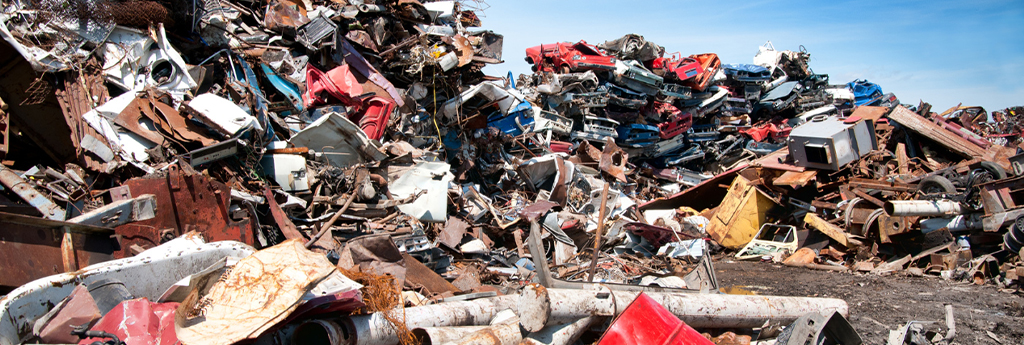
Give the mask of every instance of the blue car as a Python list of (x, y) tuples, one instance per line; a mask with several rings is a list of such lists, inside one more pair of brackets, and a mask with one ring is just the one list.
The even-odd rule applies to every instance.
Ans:
[(751, 83), (764, 82), (768, 81), (771, 77), (771, 72), (766, 68), (762, 66), (750, 64), (723, 64), (722, 67), (727, 77), (732, 80)]
[(655, 144), (660, 139), (659, 134), (659, 129), (655, 126), (640, 124), (630, 124), (617, 127), (617, 131), (619, 142), (624, 145), (630, 147), (644, 147)]
[(847, 87), (853, 91), (855, 98), (855, 106), (867, 105), (871, 106), (876, 105), (883, 99), (883, 92), (880, 86), (862, 79), (859, 79), (847, 84)]

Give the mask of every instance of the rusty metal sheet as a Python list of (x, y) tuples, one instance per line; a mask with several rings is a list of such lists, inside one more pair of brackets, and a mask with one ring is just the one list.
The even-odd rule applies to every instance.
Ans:
[(0, 286), (16, 287), (40, 278), (65, 272), (65, 261), (61, 246), (64, 239), (65, 227), (70, 230), (69, 235), (70, 242), (74, 244), (72, 248), (74, 255), (74, 261), (81, 267), (114, 259), (113, 254), (119, 248), (117, 242), (109, 236), (112, 229), (44, 219), (36, 217), (4, 213), (0, 212), (0, 224), (4, 224), (0, 230)]
[(683, 206), (688, 206), (697, 210), (713, 208), (719, 205), (727, 193), (728, 189), (719, 187), (722, 183), (734, 179), (738, 172), (747, 166), (744, 165), (716, 175), (712, 178), (704, 181), (695, 186), (682, 191), (666, 198), (658, 198), (642, 204), (638, 207), (641, 211), (651, 209), (673, 209)]
[(449, 217), (443, 229), (438, 236), (437, 240), (441, 243), (453, 249), (457, 249), (463, 238), (471, 225), (457, 217)]
[(801, 187), (805, 186), (816, 176), (817, 172), (816, 170), (810, 170), (802, 172), (787, 171), (773, 181), (773, 185), (780, 186)]
[(610, 137), (606, 139), (605, 147), (600, 156), (599, 169), (622, 182), (627, 182), (625, 175), (625, 168), (628, 158), (628, 154), (618, 147)]
[(914, 185), (895, 182), (890, 182), (878, 180), (859, 178), (851, 178), (848, 184), (849, 188), (865, 189), (872, 190), (879, 190), (899, 192), (916, 192), (918, 188)]
[(480, 273), (481, 268), (476, 265), (467, 265), (462, 271), (456, 279), (451, 284), (462, 291), (469, 291), (481, 286)]
[(155, 218), (149, 220), (126, 224), (116, 227), (116, 234), (120, 237), (121, 247), (115, 254), (116, 259), (131, 256), (129, 247), (137, 245), (147, 249), (191, 231), (199, 232), (207, 242), (230, 240), (255, 245), (254, 223), (248, 218), (236, 222), (229, 217), (230, 195), (230, 188), (222, 183), (214, 181), (192, 170), (187, 164), (169, 166), (162, 176), (153, 176), (130, 179), (121, 186), (127, 189), (118, 191), (119, 195), (131, 197), (133, 195), (152, 194), (156, 197), (158, 207)]
[(805, 223), (810, 227), (823, 233), (847, 248), (851, 248), (861, 245), (855, 241), (851, 241), (843, 229), (828, 222), (813, 213), (807, 213), (804, 219)]
[(877, 216), (877, 221), (881, 243), (891, 243), (889, 236), (906, 233), (910, 231), (910, 227), (905, 217), (891, 217), (884, 213)]
[(788, 146), (778, 150), (754, 161), (752, 165), (767, 168), (787, 171), (802, 172), (806, 170), (805, 168), (785, 163), (786, 159), (789, 154)]
[(851, 114), (850, 117), (859, 117), (862, 119), (868, 119), (877, 122), (880, 118), (885, 116), (889, 111), (889, 107), (873, 106), (857, 106)]
[(446, 292), (457, 293), (461, 291), (415, 258), (406, 253), (402, 253), (406, 270), (405, 283), (408, 287), (417, 288), (421, 287), (429, 294), (436, 295), (445, 293)]
[(992, 161), (1002, 166), (1006, 169), (1010, 168), (1009, 162), (1006, 155), (1000, 150), (987, 150), (970, 141), (959, 136), (949, 131), (902, 106), (898, 106), (889, 113), (888, 118), (919, 134), (924, 136), (950, 150), (967, 158), (981, 157), (985, 160)]
[(264, 195), (267, 200), (271, 215), (286, 239), (305, 239), (301, 232), (296, 228), (294, 224), (287, 216), (281, 208), (276, 200), (275, 195), (269, 188), (264, 188)]
[(540, 200), (535, 203), (531, 204), (520, 211), (520, 217), (524, 218), (529, 221), (535, 221), (539, 219), (543, 216), (548, 213), (551, 208), (558, 205), (558, 204), (545, 200)]

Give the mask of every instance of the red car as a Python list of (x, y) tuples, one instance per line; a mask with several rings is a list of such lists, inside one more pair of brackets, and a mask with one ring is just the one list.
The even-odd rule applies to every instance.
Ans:
[(666, 80), (670, 80), (683, 81), (688, 80), (702, 74), (704, 70), (699, 61), (691, 57), (680, 57), (679, 53), (674, 53), (669, 57), (663, 57), (653, 60), (650, 67), (655, 71), (659, 70), (663, 71), (662, 73)]
[(604, 69), (612, 71), (615, 67), (615, 58), (604, 53), (594, 46), (582, 41), (577, 43), (563, 42), (532, 47), (526, 49), (526, 62), (532, 65), (532, 71), (567, 73), (582, 70)]
[(703, 71), (694, 78), (683, 82), (682, 85), (691, 87), (696, 92), (702, 91), (706, 89), (718, 71), (721, 65), (721, 62), (717, 54), (712, 53), (692, 55), (690, 57), (700, 62)]

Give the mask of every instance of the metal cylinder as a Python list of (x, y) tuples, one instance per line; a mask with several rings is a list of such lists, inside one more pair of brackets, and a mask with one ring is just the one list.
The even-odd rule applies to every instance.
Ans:
[(523, 338), (523, 343), (530, 345), (567, 345), (573, 343), (593, 324), (603, 321), (604, 317), (593, 316), (589, 316), (570, 323), (546, 327), (538, 332), (530, 333), (525, 340)]
[(502, 324), (486, 327), (483, 329), (469, 334), (450, 344), (463, 345), (514, 345), (519, 344), (522, 340), (522, 334), (520, 330), (519, 323)]
[[(755, 328), (763, 326), (766, 321), (783, 325), (791, 323), (799, 317), (811, 312), (825, 313), (837, 311), (844, 316), (848, 315), (849, 308), (847, 303), (841, 299), (827, 298), (713, 294), (681, 293), (652, 293), (646, 294), (693, 328)], [(634, 291), (593, 291), (562, 289), (547, 289), (551, 300), (551, 317), (547, 325), (559, 324), (593, 315), (605, 316), (618, 315), (641, 293)]]
[(944, 228), (951, 232), (958, 232), (982, 229), (983, 225), (982, 221), (978, 214), (971, 214), (967, 215), (960, 215), (950, 218), (930, 218), (920, 220), (921, 231), (926, 234), (933, 231), (939, 230)]
[(411, 330), (413, 334), (422, 345), (444, 344), (456, 341), (472, 333), (488, 328), (488, 326), (461, 326), (457, 327), (422, 327)]
[[(512, 295), (467, 301), (451, 302), (425, 306), (408, 308), (404, 310), (406, 328), (486, 325), (501, 311), (508, 309), (517, 310), (517, 304), (518, 296)], [(349, 336), (343, 344), (374, 345), (390, 345), (399, 342), (394, 330), (380, 312), (374, 314), (354, 316), (346, 320), (342, 325)]]
[(292, 334), (291, 341), (292, 345), (333, 345), (342, 344), (348, 336), (341, 325), (334, 321), (330, 320), (311, 320), (302, 323), (296, 328)]
[(883, 206), (887, 214), (891, 216), (904, 217), (912, 216), (935, 217), (950, 216), (959, 215), (963, 213), (959, 203), (951, 200), (895, 200), (886, 202)]

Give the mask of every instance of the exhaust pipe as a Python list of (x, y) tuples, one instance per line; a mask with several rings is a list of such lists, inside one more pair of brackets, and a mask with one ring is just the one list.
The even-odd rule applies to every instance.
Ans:
[(902, 217), (918, 216), (925, 217), (942, 217), (959, 215), (964, 213), (959, 203), (951, 200), (898, 200), (894, 201), (888, 201), (884, 203), (883, 207), (885, 211), (889, 216)]

